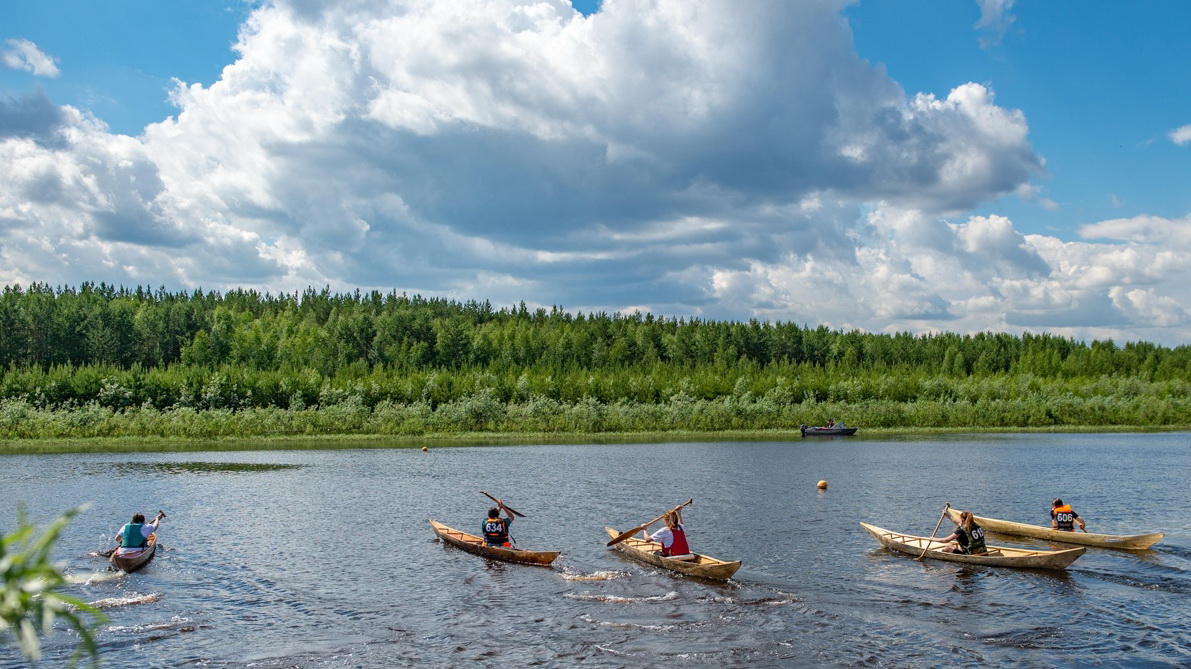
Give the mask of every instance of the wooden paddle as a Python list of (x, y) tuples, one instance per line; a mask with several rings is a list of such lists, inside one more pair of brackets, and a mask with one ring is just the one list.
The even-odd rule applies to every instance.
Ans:
[(498, 506), (506, 510), (511, 514), (516, 517), (526, 517), (521, 513), (504, 504), (502, 501), (496, 498), (484, 491), (480, 492), (485, 495), (491, 499), (498, 504)]
[[(102, 557), (109, 557), (121, 547), (117, 546), (100, 552), (97, 554)], [(166, 517), (166, 515), (163, 510), (159, 510), (158, 516), (153, 521), (157, 521)]]
[[(935, 537), (944, 517), (946, 516), (951, 504), (946, 503), (944, 508), (935, 527), (930, 536), (932, 539)], [(924, 548), (922, 554), (915, 559), (921, 561), (929, 549), (929, 542), (924, 542)]]
[[(670, 511), (667, 512), (656, 518), (644, 524), (638, 526), (622, 533), (605, 544), (611, 546), (620, 543), (646, 528), (653, 523), (664, 518)], [(677, 511), (683, 507), (693, 503), (693, 498), (675, 508), (671, 511)]]

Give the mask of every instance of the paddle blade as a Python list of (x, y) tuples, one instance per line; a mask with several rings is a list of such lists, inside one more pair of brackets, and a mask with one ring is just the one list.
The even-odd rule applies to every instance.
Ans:
[(639, 526), (629, 530), (621, 534), (607, 542), (606, 546), (612, 546), (628, 539), (644, 529), (644, 526)]

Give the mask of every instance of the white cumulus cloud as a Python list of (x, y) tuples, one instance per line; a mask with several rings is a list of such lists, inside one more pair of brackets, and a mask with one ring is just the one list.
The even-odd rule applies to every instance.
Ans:
[(999, 44), (1006, 31), (1015, 22), (1016, 18), (1011, 12), (1016, 0), (976, 0), (981, 12), (980, 18), (975, 25), (976, 28), (988, 31), (988, 35), (979, 39), (981, 45), (986, 48)]
[(1191, 123), (1170, 131), (1169, 138), (1176, 144), (1180, 146), (1184, 146), (1191, 143)]
[(35, 75), (53, 78), (58, 76), (60, 72), (56, 64), (55, 59), (43, 53), (33, 42), (23, 39), (5, 39), (6, 48), (0, 50), (0, 61), (6, 68), (29, 71)]
[(317, 286), (393, 289), (504, 304), (528, 303), (613, 312), (638, 307), (669, 315), (773, 319), (881, 331), (1050, 329), (1077, 337), (1141, 336), (1171, 342), (1187, 336), (1186, 240), (1175, 221), (1105, 222), (1087, 226), (1080, 242), (1020, 233), (1008, 217), (968, 215), (972, 207), (1006, 195), (1036, 193), (1029, 181), (1043, 172), (1023, 111), (998, 106), (992, 87), (959, 80), (945, 96), (911, 93), (856, 53), (842, 12), (849, 0), (605, 0), (599, 13), (584, 17), (563, 0), (399, 0), (329, 3), (279, 0), (258, 7), (241, 30), (236, 58), (210, 86), (178, 81), (171, 96), (179, 111), (132, 138), (110, 133), (100, 120), (36, 94), (0, 102), (0, 283), (74, 283), (89, 280), (217, 289), (247, 287), (278, 292)]

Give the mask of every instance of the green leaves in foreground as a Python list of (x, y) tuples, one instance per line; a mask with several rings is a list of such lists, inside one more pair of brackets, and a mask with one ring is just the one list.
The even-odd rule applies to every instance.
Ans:
[[(51, 633), (55, 620), (62, 619), (80, 635), (80, 644), (71, 657), (70, 666), (75, 666), (84, 652), (89, 653), (94, 666), (99, 667), (98, 649), (90, 630), (105, 617), (97, 609), (77, 599), (57, 592), (67, 582), (60, 570), (50, 560), (50, 553), (60, 534), (73, 517), (85, 509), (86, 505), (67, 511), (36, 536), (34, 527), (27, 521), (24, 509), (20, 509), (17, 529), (0, 539), (0, 573), (3, 577), (3, 588), (0, 592), (0, 642), (7, 643), (14, 639), (23, 655), (34, 665), (41, 657), (40, 637)], [(91, 616), (90, 624), (84, 620), (83, 613)]]

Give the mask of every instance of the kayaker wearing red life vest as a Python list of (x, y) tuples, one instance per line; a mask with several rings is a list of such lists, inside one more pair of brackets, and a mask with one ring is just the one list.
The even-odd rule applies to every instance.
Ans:
[(488, 515), (482, 525), (482, 532), (486, 546), (511, 547), (509, 532), (509, 526), (512, 521), (511, 513), (508, 517), (500, 518), (501, 507), (494, 507), (489, 510)]
[(664, 517), (665, 526), (651, 536), (647, 531), (643, 533), (643, 538), (648, 541), (654, 541), (662, 544), (661, 556), (676, 559), (693, 559), (694, 555), (690, 551), (681, 520), (681, 509), (675, 509), (666, 513)]
[(1052, 520), (1052, 528), (1061, 531), (1073, 531), (1076, 523), (1082, 531), (1086, 532), (1086, 525), (1084, 520), (1074, 511), (1070, 505), (1066, 504), (1060, 499), (1056, 498), (1052, 504), (1051, 516)]

